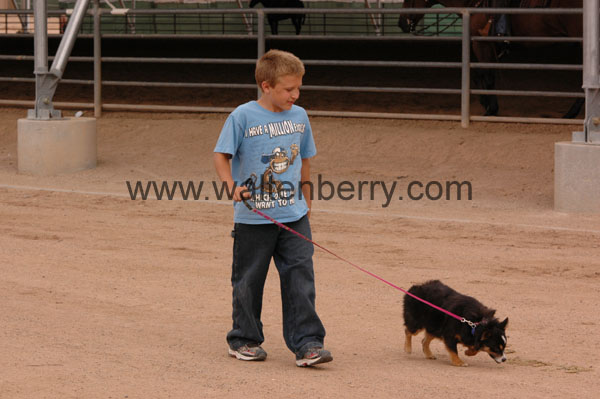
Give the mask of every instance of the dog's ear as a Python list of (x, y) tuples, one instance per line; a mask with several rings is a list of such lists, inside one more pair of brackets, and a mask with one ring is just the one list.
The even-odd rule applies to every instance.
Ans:
[(493, 319), (493, 318), (495, 314), (496, 310), (492, 309), (489, 309), (487, 313), (485, 314), (485, 318), (490, 320)]
[(491, 335), (491, 331), (487, 330), (485, 330), (482, 334), (480, 340), (480, 341), (484, 341), (488, 339)]
[(508, 322), (508, 317), (503, 321), (501, 322), (499, 326), (502, 330), (506, 330), (506, 329)]

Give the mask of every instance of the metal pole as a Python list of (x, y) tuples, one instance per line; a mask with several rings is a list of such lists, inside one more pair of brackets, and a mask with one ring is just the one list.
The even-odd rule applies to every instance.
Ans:
[(34, 22), (35, 26), (34, 37), (34, 53), (35, 59), (34, 68), (34, 73), (36, 74), (46, 73), (48, 70), (48, 54), (47, 31), (47, 7), (46, 0), (35, 0), (34, 5)]
[[(26, 0), (25, 2), (26, 6), (24, 7), (28, 10), (31, 10), (32, 8), (31, 0)], [(26, 20), (27, 21), (27, 25), (25, 29), (25, 32), (29, 32), (29, 23), (30, 17), (31, 16), (27, 15)]]
[(600, 81), (599, 76), (600, 72), (599, 45), (600, 30), (599, 23), (599, 10), (600, 0), (585, 0), (583, 6), (583, 87), (585, 90), (585, 117), (583, 137), (583, 141), (587, 143), (600, 142), (600, 121), (597, 119), (600, 114)]
[[(379, 26), (373, 14), (369, 14), (370, 19), (375, 31), (376, 35), (379, 36), (380, 36), (380, 31)], [(365, 7), (369, 9), (371, 8), (369, 1), (370, 0), (364, 0), (365, 4)]]
[[(29, 15), (25, 15), (24, 18), (21, 14), (17, 14), (17, 16), (21, 24), (21, 28), (24, 33), (27, 33), (27, 20), (29, 17)], [(17, 4), (16, 0), (12, 0), (12, 3), (15, 9), (16, 10), (20, 9), (23, 7), (18, 4)], [(8, 22), (4, 22), (6, 23), (6, 33), (8, 33)], [(9, 14), (5, 14), (5, 20), (7, 19), (8, 15)]]
[(35, 26), (34, 35), (34, 63), (35, 85), (35, 104), (34, 109), (28, 110), (28, 119), (47, 119), (53, 116), (61, 116), (53, 111), (51, 102), (52, 98), (52, 92), (46, 89), (48, 72), (47, 13), (47, 5), (46, 0), (35, 0), (34, 5), (34, 22)]
[[(135, 27), (129, 14), (125, 14), (126, 26), (126, 30), (127, 32), (127, 28), (131, 33), (135, 33)], [(120, 4), (122, 9), (126, 9), (127, 8), (124, 2), (124, 0), (119, 0), (119, 4)], [(132, 8), (135, 8), (135, 4), (132, 4)], [(132, 16), (135, 17), (135, 16), (136, 15)]]
[[(242, 14), (242, 17), (246, 27), (246, 29), (249, 35), (253, 34), (252, 33), (252, 27), (248, 19), (246, 14)], [(237, 0), (238, 7), (241, 9), (243, 9), (243, 4), (242, 6), (241, 0)]]
[(102, 113), (102, 101), (101, 92), (102, 88), (101, 65), (101, 17), (99, 4), (99, 0), (94, 0), (93, 11), (94, 41), (93, 47), (94, 49), (94, 116), (97, 118), (101, 117)]
[[(382, 30), (384, 29), (383, 22), (383, 15), (384, 14), (380, 13), (378, 15), (377, 21)], [(382, 0), (377, 0), (377, 8), (380, 9), (382, 8)]]
[(583, 71), (583, 88), (599, 88), (599, 46), (598, 39), (600, 36), (597, 22), (598, 18), (599, 0), (586, 0), (583, 5), (584, 46), (583, 47), (584, 60)]
[(57, 86), (64, 72), (65, 67), (76, 37), (90, 0), (77, 0), (74, 12), (69, 22), (66, 30), (61, 41), (50, 71), (48, 71), (47, 18), (47, 8), (46, 0), (34, 0), (35, 37), (34, 45), (35, 49), (34, 60), (35, 58), (36, 94), (35, 108), (32, 110), (28, 110), (28, 119), (42, 119), (44, 120), (61, 117), (60, 111), (54, 109), (52, 102)]
[[(257, 60), (263, 56), (265, 52), (265, 41), (264, 18), (264, 12), (260, 8), (257, 12), (257, 42), (258, 40), (257, 47)], [(260, 100), (262, 94), (262, 90), (258, 87), (257, 95)]]
[[(29, 33), (30, 29), (29, 25), (30, 21), (30, 17), (29, 15), (25, 15), (24, 19), (22, 21), (22, 29), (24, 33)], [(28, 9), (26, 1), (21, 1), (20, 9), (26, 10)]]
[(468, 10), (464, 10), (462, 14), (462, 66), (461, 89), (461, 126), (465, 128), (469, 127), (470, 113), (470, 14)]
[(89, 3), (89, 0), (78, 0), (75, 7), (62, 39), (51, 67), (51, 73), (60, 78), (64, 72), (67, 62), (77, 36), (77, 32), (79, 29)]

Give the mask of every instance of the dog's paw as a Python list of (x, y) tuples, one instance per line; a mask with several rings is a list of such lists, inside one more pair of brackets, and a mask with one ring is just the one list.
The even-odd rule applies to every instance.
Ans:
[(435, 360), (437, 359), (435, 355), (432, 354), (424, 356), (428, 359)]
[(474, 356), (479, 352), (473, 349), (468, 349), (464, 351), (465, 355), (470, 356)]

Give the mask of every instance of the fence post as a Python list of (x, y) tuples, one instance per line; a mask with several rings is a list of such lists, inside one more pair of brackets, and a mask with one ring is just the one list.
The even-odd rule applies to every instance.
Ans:
[(94, 40), (93, 44), (94, 60), (94, 112), (94, 116), (97, 118), (101, 117), (102, 113), (102, 102), (101, 93), (102, 89), (101, 70), (101, 17), (99, 4), (99, 0), (94, 0), (93, 11), (93, 20)]
[(461, 89), (461, 126), (465, 128), (469, 127), (470, 117), (470, 14), (468, 10), (464, 10), (462, 13), (462, 66)]
[[(258, 23), (257, 30), (257, 60), (263, 56), (265, 52), (265, 40), (264, 19), (265, 15), (262, 9), (257, 10), (257, 25)], [(262, 92), (259, 87), (257, 90), (257, 98), (261, 97)]]
[[(47, 21), (47, 4), (45, 0), (37, 0), (34, 4), (34, 23), (37, 28), (34, 31), (34, 45), (35, 49), (34, 54), (34, 73), (36, 73), (36, 83), (37, 81), (37, 76), (48, 72), (48, 54)], [(30, 18), (27, 14), (25, 18)]]
[(600, 116), (600, 46), (598, 40), (600, 34), (599, 15), (600, 0), (586, 0), (583, 6), (583, 56), (584, 60), (583, 65), (583, 87), (585, 91), (585, 114), (583, 138), (582, 142), (589, 143), (600, 143), (600, 122), (598, 117)]

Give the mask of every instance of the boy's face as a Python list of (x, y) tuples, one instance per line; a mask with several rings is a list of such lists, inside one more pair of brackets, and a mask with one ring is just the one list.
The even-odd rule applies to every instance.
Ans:
[(302, 84), (302, 76), (292, 75), (284, 75), (278, 79), (274, 86), (269, 85), (268, 82), (263, 82), (262, 87), (264, 100), (273, 112), (281, 112), (286, 110), (290, 110), (295, 101), (299, 98), (300, 92), (300, 88)]

